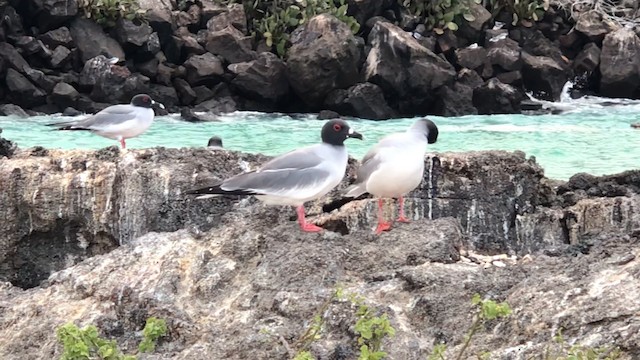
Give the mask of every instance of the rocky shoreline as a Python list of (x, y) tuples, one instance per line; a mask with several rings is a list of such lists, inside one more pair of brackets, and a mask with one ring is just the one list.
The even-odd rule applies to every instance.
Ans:
[[(233, 3), (223, 6), (211, 0), (138, 0), (140, 18), (121, 19), (106, 25), (87, 18), (78, 0), (1, 0), (0, 5), (0, 95), (0, 114), (26, 116), (41, 113), (94, 113), (110, 104), (128, 102), (135, 93), (148, 93), (174, 113), (185, 109), (218, 113), (244, 109), (271, 112), (316, 112), (330, 110), (346, 116), (374, 119), (431, 114), (449, 116), (472, 114), (516, 113), (530, 109), (525, 92), (530, 92), (537, 98), (556, 102), (567, 80), (575, 80), (574, 95), (595, 94), (607, 97), (638, 98), (640, 82), (640, 40), (634, 30), (585, 5), (568, 7), (559, 1), (522, 0), (536, 11), (537, 22), (523, 17), (513, 25), (511, 11), (498, 7), (500, 0), (485, 2), (468, 1), (465, 15), (454, 13), (450, 27), (429, 29), (429, 18), (390, 0), (349, 0), (344, 8), (327, 7), (331, 14), (286, 16), (298, 26), (285, 28), (281, 47), (266, 35), (275, 36), (256, 25), (256, 9)], [(619, 10), (633, 19), (635, 8), (622, 4)], [(114, 56), (121, 60), (114, 66), (106, 58)]]
[[(0, 143), (0, 204), (0, 330), (0, 358), (5, 359), (31, 359), (58, 358), (62, 349), (55, 339), (55, 329), (67, 322), (97, 325), (102, 335), (115, 340), (128, 352), (134, 351), (147, 316), (166, 318), (171, 332), (149, 359), (291, 359), (289, 350), (337, 285), (363, 296), (370, 307), (388, 314), (397, 335), (384, 341), (387, 359), (424, 359), (436, 344), (447, 344), (451, 356), (460, 349), (471, 318), (471, 296), (475, 293), (512, 304), (512, 317), (483, 329), (470, 349), (471, 355), (490, 349), (493, 359), (526, 359), (553, 345), (552, 339), (561, 329), (568, 344), (621, 347), (622, 359), (633, 359), (640, 355), (638, 308), (639, 239), (640, 171), (597, 177), (579, 173), (565, 183), (544, 178), (543, 169), (523, 153), (502, 151), (430, 154), (425, 158), (427, 170), (422, 185), (408, 196), (407, 209), (414, 223), (400, 225), (378, 237), (372, 233), (376, 220), (373, 199), (355, 200), (335, 210), (335, 192), (308, 207), (315, 221), (330, 231), (320, 234), (299, 233), (291, 210), (265, 206), (252, 199), (219, 198), (196, 201), (184, 196), (183, 191), (260, 164), (268, 157), (207, 148), (119, 150), (116, 146), (94, 151), (66, 151), (38, 148), (20, 149), (5, 141)], [(324, 334), (309, 347), (316, 359), (353, 359), (359, 353), (348, 302), (334, 300), (326, 310)], [(338, 189), (348, 186), (357, 161), (351, 159), (346, 178)]]

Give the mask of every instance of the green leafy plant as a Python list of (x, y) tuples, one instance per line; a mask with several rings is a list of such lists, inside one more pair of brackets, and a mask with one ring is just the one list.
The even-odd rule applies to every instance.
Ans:
[(143, 330), (143, 339), (139, 345), (139, 352), (143, 353), (146, 352), (150, 352), (154, 351), (158, 339), (166, 335), (168, 328), (165, 319), (158, 319), (154, 317), (151, 317), (147, 319), (145, 326)]
[(438, 34), (442, 34), (446, 28), (453, 31), (457, 30), (463, 21), (474, 21), (475, 18), (471, 11), (473, 4), (481, 4), (483, 0), (398, 0), (402, 6), (408, 9), (411, 14), (419, 18), (424, 23), (428, 30), (432, 30)]
[(259, 39), (264, 39), (267, 46), (273, 49), (281, 57), (285, 57), (289, 42), (290, 34), (299, 26), (304, 24), (317, 15), (326, 13), (332, 15), (349, 26), (354, 34), (360, 30), (360, 24), (352, 17), (347, 15), (348, 7), (346, 0), (256, 0), (243, 2), (248, 17), (252, 19), (253, 34)]
[(135, 360), (134, 356), (123, 355), (119, 349), (115, 341), (103, 339), (98, 336), (98, 331), (96, 327), (91, 325), (81, 329), (74, 324), (70, 323), (57, 329), (57, 338), (63, 345), (63, 353), (60, 360), (88, 360), (92, 359), (111, 360)]
[[(359, 335), (357, 342), (360, 347), (360, 354), (357, 360), (380, 360), (385, 358), (387, 354), (382, 349), (382, 342), (386, 336), (395, 336), (395, 330), (391, 325), (386, 312), (378, 317), (371, 308), (365, 304), (365, 299), (355, 294), (349, 294), (347, 297), (352, 304), (358, 307), (356, 314), (358, 319), (353, 330)], [(339, 291), (338, 295), (342, 298), (346, 297)]]
[(552, 352), (547, 348), (544, 357), (545, 360), (615, 360), (620, 358), (620, 350), (616, 347), (607, 347), (591, 348), (579, 345), (571, 345), (567, 344), (562, 334), (562, 330), (560, 330), (553, 339), (556, 346)]
[(296, 356), (292, 359), (295, 360), (315, 360), (315, 359), (309, 351), (303, 351), (296, 354)]
[[(98, 330), (95, 326), (90, 325), (81, 329), (76, 325), (72, 323), (68, 323), (58, 328), (56, 333), (58, 340), (63, 346), (63, 353), (59, 360), (136, 360), (136, 357), (132, 355), (124, 355), (118, 347), (115, 341), (101, 338), (98, 334)], [(165, 320), (152, 317), (147, 320), (143, 332), (143, 339), (139, 345), (139, 352), (150, 352), (154, 350), (158, 339), (166, 334), (168, 329)]]
[(463, 359), (463, 355), (468, 346), (471, 342), (472, 338), (485, 322), (500, 318), (506, 317), (510, 315), (512, 311), (510, 307), (506, 302), (498, 303), (492, 300), (483, 300), (479, 294), (475, 294), (472, 298), (472, 304), (477, 307), (476, 314), (469, 331), (465, 338), (463, 346), (456, 359), (459, 360)]
[(120, 18), (129, 20), (142, 19), (145, 11), (140, 8), (137, 0), (79, 0), (78, 4), (79, 8), (87, 18), (93, 18), (97, 23), (107, 27), (113, 27)]
[(427, 360), (445, 360), (444, 354), (445, 354), (446, 349), (446, 345), (444, 344), (439, 344), (434, 346), (431, 353), (427, 358)]
[(550, 4), (550, 0), (490, 0), (489, 2), (492, 14), (494, 17), (503, 10), (512, 14), (512, 25), (520, 24), (528, 27), (532, 25), (532, 23), (542, 19), (545, 13), (549, 8)]

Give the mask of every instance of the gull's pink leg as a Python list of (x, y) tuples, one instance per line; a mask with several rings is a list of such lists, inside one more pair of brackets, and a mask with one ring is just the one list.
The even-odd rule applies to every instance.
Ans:
[(123, 137), (120, 141), (120, 142), (122, 149), (125, 149), (126, 147), (125, 139)]
[(305, 231), (306, 232), (319, 232), (323, 230), (324, 229), (313, 224), (309, 223), (306, 222), (305, 214), (304, 205), (299, 205), (296, 209), (298, 220), (301, 230)]
[(384, 231), (386, 231), (390, 229), (391, 228), (391, 224), (389, 222), (385, 222), (383, 216), (383, 200), (381, 197), (378, 201), (378, 224), (376, 230), (376, 234), (378, 235)]
[(404, 198), (405, 197), (401, 196), (399, 198), (399, 216), (397, 220), (399, 222), (409, 223), (410, 221), (409, 219), (405, 217), (404, 204)]

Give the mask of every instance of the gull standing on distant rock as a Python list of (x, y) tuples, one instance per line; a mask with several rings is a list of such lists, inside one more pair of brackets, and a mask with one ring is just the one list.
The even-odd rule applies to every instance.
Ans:
[(417, 187), (422, 180), (424, 171), (424, 160), (427, 144), (435, 143), (438, 136), (438, 128), (431, 120), (423, 119), (417, 121), (405, 132), (392, 134), (383, 138), (369, 150), (362, 160), (361, 164), (356, 173), (356, 182), (343, 191), (345, 196), (354, 198), (368, 192), (378, 198), (378, 223), (376, 235), (391, 228), (390, 222), (385, 222), (383, 216), (383, 198), (399, 198), (399, 215), (397, 222), (409, 222), (404, 213), (404, 195)]
[(124, 140), (141, 135), (152, 125), (155, 114), (153, 108), (156, 104), (164, 110), (164, 105), (156, 102), (148, 95), (144, 94), (138, 94), (133, 97), (130, 104), (124, 104), (112, 105), (85, 119), (76, 121), (47, 124), (47, 126), (55, 126), (60, 130), (81, 130), (90, 131), (101, 136), (119, 141), (123, 149), (127, 148)]
[(218, 136), (212, 136), (209, 140), (207, 146), (208, 147), (212, 149), (223, 149), (223, 144), (222, 139)]
[(324, 124), (321, 133), (322, 143), (298, 149), (279, 156), (267, 162), (257, 170), (239, 174), (207, 187), (187, 192), (187, 194), (204, 195), (197, 198), (204, 198), (217, 195), (253, 195), (260, 200), (269, 205), (290, 205), (296, 207), (299, 225), (302, 230), (308, 232), (320, 232), (322, 228), (306, 221), (304, 203), (321, 197), (338, 185), (345, 175), (348, 158), (348, 154), (343, 142), (348, 138), (362, 139), (362, 135), (350, 128), (344, 120), (331, 120)]

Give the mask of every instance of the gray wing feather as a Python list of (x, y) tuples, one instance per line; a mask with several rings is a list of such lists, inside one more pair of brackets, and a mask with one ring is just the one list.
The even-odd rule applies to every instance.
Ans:
[(322, 183), (326, 182), (329, 175), (329, 171), (319, 168), (307, 168), (305, 169), (294, 169), (274, 170), (260, 171), (245, 173), (235, 176), (223, 182), (221, 188), (228, 191), (237, 190), (246, 190), (254, 192), (258, 194), (282, 196), (306, 189), (311, 189)]
[(314, 148), (304, 148), (302, 149), (294, 150), (274, 158), (263, 165), (259, 171), (272, 170), (295, 169), (304, 169), (316, 167), (322, 163), (323, 159), (315, 152)]
[(115, 105), (108, 107), (88, 118), (80, 121), (72, 125), (79, 127), (91, 129), (99, 129), (111, 125), (119, 124), (131, 120), (135, 119), (136, 115), (135, 109), (128, 105)]

